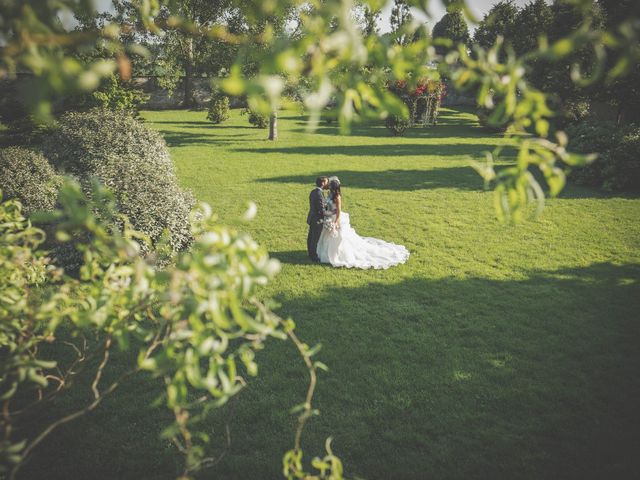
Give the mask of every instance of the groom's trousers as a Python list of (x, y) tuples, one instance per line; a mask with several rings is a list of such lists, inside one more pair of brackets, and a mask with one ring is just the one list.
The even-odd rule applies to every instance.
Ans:
[(318, 260), (317, 247), (322, 231), (323, 227), (322, 223), (313, 223), (309, 225), (309, 230), (307, 240), (307, 245), (308, 253), (309, 257), (313, 260)]

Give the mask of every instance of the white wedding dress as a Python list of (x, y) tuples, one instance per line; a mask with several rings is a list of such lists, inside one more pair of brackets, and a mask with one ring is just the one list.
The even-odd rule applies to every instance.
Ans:
[(342, 267), (364, 269), (385, 269), (400, 264), (405, 263), (409, 256), (409, 252), (404, 246), (384, 241), (379, 239), (359, 236), (350, 224), (349, 214), (343, 211), (340, 214), (340, 228), (330, 228), (336, 217), (336, 206), (329, 198), (327, 202), (327, 211), (325, 215), (325, 224), (318, 243), (317, 252), (319, 258), (322, 263), (328, 263), (335, 267)]

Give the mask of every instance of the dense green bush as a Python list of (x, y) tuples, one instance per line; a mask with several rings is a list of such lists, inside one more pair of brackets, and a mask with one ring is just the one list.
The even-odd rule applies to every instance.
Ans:
[(187, 246), (190, 241), (189, 214), (194, 204), (193, 196), (180, 188), (166, 144), (160, 134), (150, 129), (126, 113), (97, 109), (86, 112), (70, 112), (61, 117), (56, 128), (44, 143), (45, 154), (55, 166), (63, 172), (73, 175), (79, 179), (86, 193), (90, 192), (92, 178), (96, 178), (113, 191), (120, 212), (128, 216), (134, 228), (148, 235), (155, 243), (167, 228), (170, 235), (170, 243), (174, 252)]
[(248, 122), (258, 128), (267, 128), (269, 120), (267, 116), (257, 111), (253, 110), (249, 108), (246, 108), (240, 113), (248, 115)]
[(221, 123), (225, 121), (229, 118), (229, 109), (230, 111), (229, 99), (227, 96), (221, 95), (215, 95), (211, 100), (208, 110), (207, 119), (211, 121), (212, 123), (217, 124)]
[(505, 132), (509, 124), (509, 120), (501, 120), (497, 121), (491, 117), (493, 111), (483, 107), (481, 107), (476, 110), (476, 114), (479, 122), (482, 127), (488, 130), (495, 132)]
[(612, 146), (617, 140), (619, 135), (618, 130), (613, 122), (592, 122), (587, 121), (569, 125), (567, 130), (570, 140), (569, 148), (576, 151), (584, 153), (597, 153), (598, 157), (594, 162), (581, 168), (571, 171), (568, 178), (575, 183), (580, 185), (595, 186), (601, 186), (603, 182), (602, 170), (602, 166), (609, 161), (609, 156)]
[(622, 134), (619, 142), (617, 142), (612, 151), (609, 163), (604, 166), (603, 171), (603, 175), (605, 179), (604, 188), (612, 190), (640, 190), (640, 126), (635, 125), (626, 128)]
[(3, 145), (29, 145), (41, 143), (41, 137), (47, 133), (46, 125), (38, 123), (33, 115), (19, 94), (20, 90), (15, 82), (5, 82), (0, 83), (0, 123), (6, 126), (9, 135), (4, 135), (2, 141)]
[(408, 128), (410, 123), (408, 119), (405, 119), (396, 115), (391, 114), (386, 118), (385, 122), (385, 126), (396, 136), (402, 135), (407, 128)]
[(623, 127), (618, 127), (612, 122), (583, 121), (569, 126), (567, 132), (570, 138), (569, 148), (579, 153), (597, 153), (598, 157), (592, 164), (572, 171), (569, 176), (570, 180), (577, 184), (600, 187), (610, 190), (636, 190), (640, 188), (640, 159), (637, 154), (640, 149), (640, 127), (635, 125)]
[(41, 153), (20, 147), (7, 147), (0, 150), (0, 188), (7, 199), (19, 199), (23, 206), (23, 210), (26, 215), (38, 210), (52, 210), (55, 206), (58, 192), (63, 180), (61, 176), (57, 174)]
[(141, 106), (149, 97), (139, 90), (132, 87), (120, 81), (116, 75), (111, 75), (101, 87), (100, 89), (93, 93), (93, 99), (100, 107), (115, 111), (122, 111), (132, 113), (136, 116)]
[(8, 85), (4, 84), (1, 87), (4, 91), (0, 99), (0, 122), (4, 124), (13, 134), (24, 131), (28, 131), (35, 127), (32, 115), (20, 100), (15, 89)]
[(565, 128), (567, 125), (583, 121), (587, 119), (591, 111), (591, 102), (585, 99), (570, 99), (561, 104), (558, 108), (558, 117), (555, 122), (558, 127)]

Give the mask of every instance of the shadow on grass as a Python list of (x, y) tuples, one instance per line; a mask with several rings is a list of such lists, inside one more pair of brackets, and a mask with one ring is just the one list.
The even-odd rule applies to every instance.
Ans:
[(316, 177), (323, 175), (334, 175), (338, 176), (344, 188), (356, 188), (403, 191), (413, 191), (423, 189), (452, 188), (464, 190), (479, 191), (483, 190), (483, 180), (471, 167), (461, 166), (463, 167), (439, 168), (424, 170), (401, 170), (397, 169), (378, 171), (356, 171), (346, 170), (310, 173), (309, 175), (297, 175), (273, 177), (258, 180), (258, 182), (271, 183), (288, 183), (307, 184), (311, 187)]
[[(410, 156), (440, 156), (481, 157), (485, 151), (493, 150), (493, 145), (469, 143), (433, 144), (423, 143), (399, 143), (397, 144), (373, 144), (351, 145), (330, 145), (308, 146), (280, 147), (276, 145), (272, 147), (246, 148), (238, 148), (234, 151), (247, 153), (270, 154), (303, 155), (326, 156), (336, 155), (362, 157), (387, 157)], [(515, 155), (515, 149), (504, 149), (504, 156)]]
[(191, 121), (169, 120), (155, 120), (151, 121), (147, 120), (149, 122), (153, 124), (164, 124), (173, 125), (177, 127), (188, 126), (213, 127), (213, 123), (204, 120), (200, 121)]
[[(330, 287), (318, 295), (280, 296), (280, 314), (295, 318), (301, 337), (324, 345), (319, 357), (331, 370), (319, 383), (317, 401), (324, 415), (306, 442), (314, 446), (330, 433), (340, 442), (339, 455), (348, 455), (347, 470), (367, 478), (631, 478), (640, 466), (638, 447), (640, 382), (636, 373), (640, 360), (640, 266), (602, 263), (586, 267), (534, 272), (519, 282), (484, 278), (423, 280), (411, 279), (394, 284), (376, 283), (380, 272), (336, 271), (339, 278), (365, 274), (373, 281), (363, 288)], [(282, 387), (277, 381), (256, 394)], [(268, 427), (253, 424), (255, 431)], [(275, 356), (268, 363), (279, 364)]]
[[(212, 131), (208, 132), (195, 133), (179, 131), (169, 131), (159, 130), (169, 147), (176, 147), (200, 145), (209, 146), (213, 148), (223, 145), (230, 145), (248, 141), (256, 141), (257, 139), (249, 134), (233, 134), (217, 135)], [(239, 139), (236, 137), (252, 137), (245, 139)]]
[[(608, 191), (600, 188), (581, 186), (568, 183), (557, 197), (561, 199), (611, 199), (615, 198), (628, 199), (635, 199), (640, 198), (640, 192), (624, 192)], [(545, 184), (544, 179), (540, 180), (541, 184)]]
[[(244, 129), (249, 129), (259, 131), (260, 129), (250, 125), (228, 125), (212, 124), (211, 122), (205, 121), (200, 122), (196, 121), (181, 122), (179, 121), (153, 121), (152, 124), (163, 124), (172, 125), (176, 128), (195, 129), (200, 129), (204, 131), (212, 131), (228, 129), (235, 129), (239, 130)], [(162, 130), (162, 127), (158, 129)], [(265, 133), (266, 129), (264, 129)]]
[[(521, 281), (484, 278), (406, 279), (393, 284), (381, 283), (384, 272), (334, 269), (330, 288), (311, 280), (307, 291), (303, 282), (294, 294), (277, 296), (280, 314), (294, 318), (300, 337), (311, 344), (324, 344), (317, 358), (331, 368), (321, 373), (313, 404), (323, 412), (309, 423), (303, 438), (307, 455), (315, 454), (330, 434), (334, 437), (333, 451), (344, 459), (347, 474), (371, 479), (476, 478), (634, 478), (640, 466), (638, 447), (640, 379), (636, 373), (640, 360), (640, 266), (603, 263), (585, 267), (533, 272)], [(85, 419), (67, 424), (45, 441), (22, 472), (22, 478), (68, 479), (175, 478), (180, 462), (178, 453), (159, 437), (161, 426), (172, 420), (165, 409), (150, 410), (149, 405), (162, 389), (161, 381), (130, 381)], [(273, 341), (259, 354), (260, 374), (234, 402), (231, 449), (220, 464), (199, 474), (197, 478), (281, 478), (281, 455), (290, 448), (295, 419), (287, 410), (306, 392), (307, 373), (291, 344)], [(225, 411), (214, 411), (206, 421), (211, 432), (223, 432)], [(361, 287), (340, 286), (340, 282), (365, 274), (372, 282)], [(76, 402), (87, 402), (85, 391), (67, 399), (56, 408), (68, 410)], [(303, 252), (280, 252), (281, 258), (299, 261)]]
[(313, 265), (314, 263), (309, 258), (306, 250), (291, 250), (293, 251), (288, 251), (270, 252), (270, 255), (274, 258), (278, 259), (281, 263), (285, 264), (298, 265)]
[[(498, 139), (504, 135), (486, 129), (480, 126), (475, 118), (463, 112), (448, 110), (441, 112), (437, 125), (428, 127), (414, 127), (405, 131), (401, 138), (419, 138), (423, 139), (431, 138), (466, 137), (480, 137), (485, 138), (490, 137)], [(352, 136), (387, 137), (393, 137), (392, 133), (386, 128), (383, 120), (369, 122), (352, 125), (351, 132)], [(340, 135), (339, 128), (336, 122), (329, 123), (321, 122), (314, 132), (323, 135)], [(308, 123), (305, 117), (288, 117), (287, 120), (297, 120), (296, 124), (302, 127), (306, 127)], [(296, 128), (294, 132), (307, 132), (306, 128)]]

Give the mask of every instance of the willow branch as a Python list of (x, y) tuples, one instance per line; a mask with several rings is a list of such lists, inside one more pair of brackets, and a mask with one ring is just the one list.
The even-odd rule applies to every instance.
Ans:
[(298, 418), (298, 424), (295, 436), (294, 448), (297, 450), (301, 450), (301, 439), (304, 428), (307, 421), (312, 415), (312, 401), (317, 381), (317, 371), (304, 345), (292, 330), (288, 328), (287, 334), (295, 345), (303, 359), (308, 370), (309, 376), (310, 378), (305, 400), (303, 413)]
[(99, 366), (95, 377), (91, 387), (94, 394), (94, 398), (96, 399), (100, 397), (100, 393), (98, 389), (98, 385), (102, 376), (105, 367), (108, 362), (110, 355), (110, 349), (112, 341), (111, 336), (108, 336), (105, 343), (103, 358)]
[[(109, 337), (105, 343), (105, 354), (92, 383), (92, 388), (94, 395), (94, 399), (90, 404), (83, 408), (65, 416), (55, 421), (42, 431), (25, 449), (22, 453), (22, 458), (21, 462), (15, 465), (9, 476), (9, 480), (15, 480), (16, 474), (34, 449), (38, 445), (57, 428), (78, 418), (96, 409), (104, 399), (115, 391), (123, 381), (141, 371), (139, 366), (124, 373), (107, 388), (103, 392), (99, 392), (97, 386), (109, 357), (108, 352), (111, 345), (111, 337)], [(144, 358), (148, 358), (161, 343), (161, 331), (156, 336), (145, 352)]]
[(57, 428), (82, 416), (95, 409), (102, 401), (102, 400), (115, 391), (122, 381), (138, 372), (140, 368), (136, 368), (124, 373), (87, 406), (66, 416), (59, 419), (51, 424), (36, 437), (25, 449), (22, 453), (22, 461), (15, 466), (11, 472), (9, 479), (14, 480), (18, 471), (35, 447), (40, 444), (43, 440)]
[(302, 357), (309, 374), (309, 383), (306, 394), (303, 412), (298, 418), (298, 425), (296, 429), (294, 444), (295, 450), (299, 451), (301, 448), (301, 439), (306, 423), (313, 413), (312, 402), (317, 382), (317, 369), (312, 360), (307, 347), (297, 336), (292, 329), (287, 327), (283, 319), (269, 310), (266, 306), (257, 300), (251, 302), (260, 310), (263, 315), (274, 317), (285, 330), (288, 336), (294, 344)]

